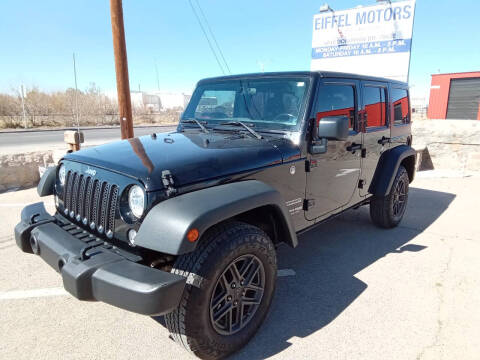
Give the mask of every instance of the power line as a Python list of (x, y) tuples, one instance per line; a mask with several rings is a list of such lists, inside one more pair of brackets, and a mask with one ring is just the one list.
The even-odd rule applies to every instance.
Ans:
[(220, 54), (221, 58), (222, 58), (227, 70), (231, 75), (231, 71), (226, 60), (220, 47), (213, 32), (207, 19), (201, 6), (199, 2), (199, 0), (196, 0), (197, 5), (204, 20), (211, 35), (212, 39), (213, 39)]
[(198, 22), (205, 37), (214, 56), (217, 62), (217, 63), (221, 70), (224, 75), (225, 75), (225, 72), (219, 59), (214, 49), (201, 21), (193, 5), (191, 0), (189, 0), (189, 3), (192, 10)]

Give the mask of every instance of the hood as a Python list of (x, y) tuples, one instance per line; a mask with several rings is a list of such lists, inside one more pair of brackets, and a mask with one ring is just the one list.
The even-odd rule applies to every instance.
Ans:
[[(242, 136), (238, 134), (187, 132), (175, 132), (149, 135), (126, 140), (122, 140), (86, 149), (66, 155), (65, 159), (116, 171), (137, 179), (144, 183), (147, 191), (151, 191), (163, 189), (162, 171), (169, 170), (173, 176), (175, 187), (179, 187), (190, 184), (214, 178), (222, 177), (280, 163), (284, 160), (277, 139), (273, 141)], [(292, 152), (291, 145), (287, 151), (289, 158)]]

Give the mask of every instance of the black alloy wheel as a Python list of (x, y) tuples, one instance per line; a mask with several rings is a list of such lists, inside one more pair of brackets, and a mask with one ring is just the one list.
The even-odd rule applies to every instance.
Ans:
[(210, 317), (214, 330), (221, 335), (231, 335), (243, 329), (251, 320), (255, 314), (262, 300), (265, 286), (265, 272), (263, 264), (255, 255), (248, 254), (240, 257), (231, 262), (218, 279), (214, 289), (210, 303)]
[(181, 255), (177, 258), (171, 272), (190, 279), (197, 279), (190, 283), (188, 279), (179, 307), (165, 316), (165, 321), (173, 339), (191, 353), (202, 359), (213, 360), (222, 359), (243, 347), (254, 335), (267, 315), (274, 294), (277, 274), (276, 254), (273, 242), (263, 230), (253, 225), (237, 221), (228, 221), (216, 225), (203, 234), (196, 249), (192, 252)]
[(381, 196), (373, 195), (370, 201), (370, 215), (373, 222), (376, 225), (383, 228), (392, 228), (398, 226), (403, 217), (407, 207), (409, 186), (410, 180), (408, 173), (404, 166), (400, 165), (395, 177), (389, 195)]
[(395, 188), (393, 192), (392, 211), (394, 216), (397, 217), (403, 215), (406, 205), (407, 194), (407, 190), (408, 186), (404, 178), (400, 178), (396, 184)]

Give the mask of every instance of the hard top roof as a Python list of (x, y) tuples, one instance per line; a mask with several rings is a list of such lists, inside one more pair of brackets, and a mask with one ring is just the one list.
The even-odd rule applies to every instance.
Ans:
[(266, 78), (286, 76), (310, 76), (308, 77), (318, 76), (322, 78), (343, 78), (359, 80), (375, 81), (388, 82), (393, 83), (399, 85), (408, 86), (407, 83), (391, 79), (350, 73), (337, 72), (325, 71), (286, 71), (284, 72), (277, 72), (255, 73), (240, 74), (207, 78), (201, 80), (197, 83), (199, 84), (217, 81), (240, 79), (249, 78)]

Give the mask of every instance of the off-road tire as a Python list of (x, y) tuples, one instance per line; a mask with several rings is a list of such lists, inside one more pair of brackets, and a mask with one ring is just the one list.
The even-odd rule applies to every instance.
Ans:
[[(398, 226), (402, 219), (407, 206), (408, 198), (409, 179), (408, 174), (404, 166), (400, 165), (394, 180), (389, 194), (385, 196), (373, 196), (370, 202), (370, 214), (372, 222), (376, 225), (382, 228), (392, 228)], [(395, 211), (395, 203), (399, 198), (404, 199), (400, 210)], [(399, 189), (403, 190), (404, 195), (399, 193)]]
[[(166, 325), (175, 341), (197, 357), (204, 359), (221, 359), (236, 351), (245, 345), (259, 328), (268, 312), (275, 289), (277, 267), (276, 262), (276, 253), (273, 243), (265, 232), (254, 226), (240, 222), (233, 221), (220, 224), (207, 231), (200, 241), (195, 251), (178, 257), (171, 272), (187, 277), (187, 282), (182, 299), (178, 308), (165, 316)], [(265, 285), (261, 301), (248, 323), (239, 331), (230, 335), (221, 335), (215, 329), (210, 316), (210, 310), (212, 295), (220, 277), (234, 260), (246, 255), (253, 255), (263, 264)]]

